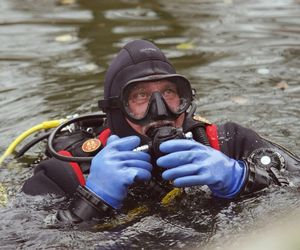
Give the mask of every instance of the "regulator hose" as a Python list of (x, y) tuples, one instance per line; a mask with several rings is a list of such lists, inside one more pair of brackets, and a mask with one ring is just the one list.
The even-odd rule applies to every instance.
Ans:
[(58, 126), (63, 122), (66, 120), (62, 119), (59, 119), (61, 120), (52, 120), (43, 122), (31, 128), (24, 132), (19, 136), (12, 142), (4, 153), (0, 158), (0, 163), (1, 165), (4, 160), (4, 159), (14, 152), (14, 151), (18, 144), (19, 144), (26, 138), (33, 133), (39, 131), (39, 130), (48, 129), (54, 128)]
[(73, 123), (79, 122), (83, 120), (92, 119), (99, 118), (97, 119), (102, 119), (106, 118), (106, 114), (92, 114), (90, 115), (86, 115), (74, 118), (74, 119), (69, 120), (62, 124), (57, 127), (50, 135), (48, 141), (48, 149), (50, 154), (54, 157), (60, 160), (68, 162), (80, 162), (78, 163), (85, 162), (90, 162), (94, 158), (92, 157), (72, 157), (61, 155), (54, 149), (53, 142), (55, 138), (62, 130), (64, 128), (68, 126)]
[(49, 133), (46, 133), (34, 139), (24, 146), (16, 153), (15, 157), (18, 158), (22, 156), (32, 147), (36, 144), (43, 140), (48, 138), (51, 133), (52, 132), (47, 132)]

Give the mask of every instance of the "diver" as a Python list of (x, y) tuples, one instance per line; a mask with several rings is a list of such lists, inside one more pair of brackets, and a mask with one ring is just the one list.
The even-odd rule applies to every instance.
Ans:
[(188, 79), (182, 75), (177, 74), (173, 66), (158, 47), (146, 40), (135, 40), (126, 44), (111, 63), (105, 76), (104, 99), (99, 102), (99, 106), (105, 114), (104, 118), (91, 120), (75, 124), (73, 130), (65, 131), (61, 136), (55, 137), (53, 143), (59, 155), (92, 157), (91, 163), (85, 162), (65, 161), (54, 157), (48, 152), (49, 158), (40, 162), (34, 171), (34, 175), (25, 182), (22, 189), (28, 195), (41, 195), (49, 193), (67, 196), (71, 201), (68, 209), (57, 212), (57, 218), (62, 221), (80, 222), (114, 215), (118, 212), (150, 200), (156, 201), (161, 200), (174, 189), (183, 191), (186, 187), (207, 185), (213, 197), (230, 200), (263, 190), (271, 185), (285, 186), (290, 184), (285, 172), (299, 169), (299, 159), (284, 148), (260, 136), (255, 132), (232, 122), (216, 125), (195, 114), (195, 106), (193, 102), (195, 94)]

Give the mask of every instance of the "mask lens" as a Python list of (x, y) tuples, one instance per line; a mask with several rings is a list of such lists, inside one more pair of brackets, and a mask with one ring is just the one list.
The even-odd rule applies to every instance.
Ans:
[(124, 88), (122, 98), (123, 106), (127, 115), (134, 119), (139, 120), (143, 119), (147, 115), (152, 98), (151, 98), (154, 92), (159, 92), (165, 103), (170, 111), (175, 114), (179, 114), (185, 111), (191, 102), (191, 91), (189, 85), (185, 84), (187, 86), (181, 86), (181, 84), (174, 83), (168, 80), (163, 80), (155, 82), (140, 82), (132, 83), (128, 85)]
[(125, 108), (127, 112), (132, 118), (139, 119), (143, 118), (148, 108), (149, 103), (151, 96), (151, 92), (142, 85), (137, 84), (136, 86), (132, 86), (128, 88), (124, 95), (125, 99), (123, 100), (124, 102)]

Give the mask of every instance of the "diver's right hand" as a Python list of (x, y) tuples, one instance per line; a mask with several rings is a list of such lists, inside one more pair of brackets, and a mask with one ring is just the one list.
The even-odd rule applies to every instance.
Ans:
[(137, 181), (145, 181), (150, 180), (152, 167), (150, 160), (150, 155), (144, 152), (132, 151), (135, 148), (140, 144), (140, 138), (137, 136), (132, 136), (121, 138), (115, 135), (109, 137), (106, 147), (103, 149), (93, 158), (88, 178), (87, 176), (86, 187), (89, 189), (107, 203), (116, 209), (121, 208), (123, 200), (127, 195), (128, 186)]

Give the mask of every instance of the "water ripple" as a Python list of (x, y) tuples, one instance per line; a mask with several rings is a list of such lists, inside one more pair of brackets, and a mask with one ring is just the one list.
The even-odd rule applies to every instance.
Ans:
[(158, 17), (157, 13), (150, 9), (137, 8), (135, 9), (127, 9), (109, 10), (104, 12), (104, 16), (108, 19), (117, 20), (154, 20), (158, 19)]

